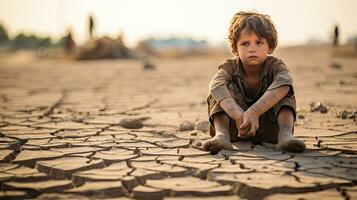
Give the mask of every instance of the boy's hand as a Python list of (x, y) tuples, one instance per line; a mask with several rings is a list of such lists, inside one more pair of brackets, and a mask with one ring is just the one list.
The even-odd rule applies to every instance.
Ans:
[(234, 119), (235, 121), (238, 132), (239, 137), (244, 138), (248, 137), (248, 135), (247, 134), (250, 129), (250, 125), (243, 128), (244, 129), (240, 128), (243, 123), (243, 114), (245, 113), (241, 112), (238, 116), (238, 117)]
[(239, 129), (239, 133), (241, 137), (246, 137), (255, 136), (256, 132), (256, 131), (259, 127), (259, 117), (257, 113), (250, 109), (247, 110), (247, 111), (243, 113), (243, 122), (240, 126)]
[(236, 118), (233, 118), (235, 121), (237, 129), (239, 136), (240, 137), (244, 138), (245, 137), (241, 135), (239, 129), (240, 125), (241, 126), (243, 122), (243, 112), (239, 112), (235, 117)]
[(237, 126), (238, 131), (239, 135), (239, 137), (244, 138), (246, 138), (250, 136), (248, 132), (249, 132), (251, 125), (250, 123), (249, 125), (247, 125), (241, 128), (241, 124), (240, 126)]

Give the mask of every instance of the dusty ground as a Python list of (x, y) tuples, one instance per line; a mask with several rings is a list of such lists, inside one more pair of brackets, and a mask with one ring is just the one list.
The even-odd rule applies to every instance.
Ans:
[[(220, 56), (187, 58), (183, 59), (155, 59), (156, 70), (143, 70), (142, 62), (135, 60), (110, 60), (77, 62), (61, 60), (36, 60), (26, 54), (15, 53), (0, 56), (0, 187), (0, 199), (22, 198), (53, 199), (126, 198), (149, 199), (194, 199), (188, 196), (211, 199), (357, 199), (357, 126), (355, 113), (357, 106), (357, 57), (332, 57), (328, 47), (298, 47), (278, 50), (275, 55), (283, 59), (290, 68), (294, 79), (299, 114), (295, 131), (297, 136), (306, 142), (309, 151), (302, 154), (293, 154), (276, 151), (270, 144), (254, 145), (247, 143), (237, 143), (235, 150), (221, 152), (214, 156), (201, 150), (201, 141), (208, 138), (206, 133), (207, 113), (205, 100), (209, 80), (216, 70), (216, 65), (224, 59)], [(311, 102), (323, 102), (327, 108), (327, 114), (320, 108), (313, 113), (310, 109)]]

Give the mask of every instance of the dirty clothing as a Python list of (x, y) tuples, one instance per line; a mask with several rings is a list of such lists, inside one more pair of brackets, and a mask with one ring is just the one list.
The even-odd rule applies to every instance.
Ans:
[(213, 122), (214, 115), (224, 111), (220, 106), (218, 102), (226, 98), (232, 97), (243, 110), (246, 110), (262, 97), (266, 91), (274, 89), (284, 85), (289, 85), (291, 88), (287, 95), (275, 105), (259, 117), (259, 126), (255, 136), (244, 139), (238, 137), (238, 131), (234, 120), (230, 118), (229, 132), (231, 137), (231, 141), (248, 140), (259, 143), (262, 141), (273, 143), (277, 143), (278, 129), (277, 117), (281, 108), (285, 106), (289, 107), (293, 111), (295, 119), (296, 114), (295, 112), (296, 106), (293, 88), (292, 79), (286, 66), (282, 61), (272, 56), (268, 56), (262, 67), (260, 75), (260, 85), (258, 91), (254, 93), (248, 89), (247, 84), (244, 82), (243, 77), (244, 71), (242, 63), (239, 57), (238, 58), (228, 59), (219, 65), (217, 73), (215, 74), (210, 83), (209, 90), (210, 92), (207, 99), (209, 120), (210, 124), (210, 135), (213, 137), (215, 133)]

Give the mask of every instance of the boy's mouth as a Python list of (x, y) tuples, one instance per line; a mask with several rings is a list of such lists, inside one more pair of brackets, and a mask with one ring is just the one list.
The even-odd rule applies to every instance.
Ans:
[(250, 56), (247, 58), (254, 59), (259, 58), (256, 56)]

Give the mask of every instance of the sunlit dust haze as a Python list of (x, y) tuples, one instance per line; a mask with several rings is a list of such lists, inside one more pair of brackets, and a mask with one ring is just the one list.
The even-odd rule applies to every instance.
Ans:
[(247, 1), (239, 0), (152, 0), (148, 1), (130, 0), (25, 0), (0, 0), (0, 22), (7, 30), (11, 38), (21, 32), (51, 37), (56, 40), (63, 36), (68, 28), (72, 30), (74, 39), (81, 44), (88, 38), (88, 15), (94, 15), (96, 37), (105, 35), (116, 36), (123, 33), (128, 46), (135, 46), (139, 40), (151, 37), (158, 37), (162, 38), (174, 36), (179, 37), (188, 37), (207, 40), (212, 45), (219, 45), (224, 43), (227, 37), (227, 31), (232, 16), (239, 11), (256, 11), (270, 15), (278, 30), (280, 45), (287, 45), (303, 44), (310, 40), (329, 41), (334, 24), (338, 24), (340, 29), (342, 42), (346, 42), (349, 37), (357, 34), (357, 14), (355, 10), (357, 6), (357, 1), (351, 0), (301, 0), (297, 1), (275, 0), (251, 0)]

